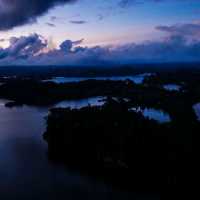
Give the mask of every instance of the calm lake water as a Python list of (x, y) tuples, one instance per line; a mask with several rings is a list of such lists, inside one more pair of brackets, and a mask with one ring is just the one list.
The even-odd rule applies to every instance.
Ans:
[(106, 77), (97, 77), (93, 78), (89, 77), (55, 77), (51, 79), (47, 80), (44, 81), (51, 81), (57, 83), (61, 83), (78, 82), (88, 80), (94, 79), (95, 80), (112, 80), (116, 81), (121, 80), (127, 80), (127, 79), (131, 80), (137, 84), (142, 84), (144, 80), (144, 78), (151, 75), (150, 73), (143, 73), (145, 74), (140, 74), (133, 76), (122, 76)]
[(154, 109), (152, 108), (148, 108), (142, 109), (139, 107), (137, 108), (132, 108), (129, 110), (136, 112), (141, 112), (144, 116), (145, 117), (150, 118), (148, 119), (153, 119), (159, 122), (160, 123), (166, 123), (171, 121), (171, 119), (169, 115), (169, 114), (166, 113), (161, 110)]
[(79, 109), (83, 107), (90, 106), (100, 106), (104, 105), (105, 101), (105, 97), (93, 97), (91, 98), (86, 99), (74, 100), (68, 100), (62, 101), (59, 103), (55, 105), (55, 107), (59, 107), (63, 108), (64, 106), (64, 108), (69, 107), (73, 109)]
[(181, 87), (180, 85), (174, 84), (168, 84), (163, 86), (164, 88), (165, 89), (169, 91), (180, 91)]
[(198, 103), (194, 105), (193, 108), (197, 117), (197, 120), (200, 121), (200, 103)]
[(44, 199), (53, 200), (60, 199), (75, 200), (92, 199), (90, 200), (124, 199), (159, 199), (158, 196), (125, 193), (115, 191), (110, 187), (83, 176), (76, 172), (69, 171), (65, 167), (52, 164), (47, 160), (47, 145), (42, 138), (42, 134), (45, 129), (45, 122), (44, 117), (47, 115), (48, 109), (45, 109), (25, 106), (16, 108), (4, 108), (5, 100), (0, 100), (0, 199), (5, 200), (17, 200), (15, 199), (24, 200), (46, 200)]

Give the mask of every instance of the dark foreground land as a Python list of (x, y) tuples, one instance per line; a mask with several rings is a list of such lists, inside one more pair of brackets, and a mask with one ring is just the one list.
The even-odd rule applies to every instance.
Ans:
[[(20, 77), (7, 80), (0, 86), (0, 97), (12, 101), (6, 105), (13, 106), (26, 104), (43, 106), (52, 105), (60, 101), (68, 99), (79, 99), (97, 96), (106, 96), (106, 105), (93, 107), (89, 106), (80, 109), (60, 108), (51, 109), (47, 121), (47, 128), (44, 137), (48, 144), (48, 150), (49, 158), (54, 161), (63, 163), (68, 166), (104, 180), (107, 182), (124, 189), (155, 192), (161, 192), (166, 199), (180, 199), (187, 194), (190, 198), (193, 193), (190, 189), (194, 187), (194, 179), (196, 172), (194, 162), (194, 151), (193, 149), (197, 147), (194, 143), (200, 130), (200, 124), (192, 107), (200, 101), (200, 72), (197, 70), (193, 72), (187, 70), (179, 72), (161, 72), (145, 78), (143, 84), (138, 85), (129, 80), (123, 81), (103, 81), (91, 80), (75, 83), (68, 83), (58, 84), (50, 82), (42, 82), (38, 79)], [(161, 123), (143, 116), (141, 112), (136, 112), (130, 108), (151, 108), (160, 109), (169, 114), (172, 122)], [(180, 91), (169, 91), (163, 88), (163, 84), (169, 84), (175, 83), (181, 86)]]
[(163, 192), (164, 196), (170, 199), (175, 199), (182, 194), (192, 186), (193, 182), (193, 177), (195, 176), (193, 160), (193, 151), (192, 138), (194, 134), (199, 132), (200, 128), (199, 124), (195, 122), (184, 124), (179, 123), (159, 124), (152, 120), (144, 118), (141, 113), (130, 112), (125, 105), (114, 102), (108, 102), (102, 107), (86, 107), (79, 110), (61, 109), (52, 109), (47, 122), (48, 126), (44, 137), (48, 143), (49, 151), (49, 158), (55, 161), (64, 163), (68, 166), (97, 177), (124, 189), (154, 192)]

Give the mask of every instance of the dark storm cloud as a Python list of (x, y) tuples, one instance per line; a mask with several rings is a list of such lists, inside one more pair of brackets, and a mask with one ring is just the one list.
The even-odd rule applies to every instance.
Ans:
[(64, 3), (72, 3), (76, 1), (77, 0), (0, 0), (0, 30), (7, 30), (23, 24), (30, 23), (34, 22), (37, 18), (37, 17), (42, 15), (46, 13), (49, 9), (57, 5)]

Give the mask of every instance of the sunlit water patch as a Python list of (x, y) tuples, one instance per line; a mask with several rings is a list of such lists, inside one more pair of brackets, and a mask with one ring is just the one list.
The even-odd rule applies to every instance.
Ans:
[(142, 113), (144, 117), (158, 121), (160, 123), (166, 123), (171, 121), (171, 119), (169, 115), (170, 114), (165, 113), (164, 111), (151, 108), (148, 108), (142, 109), (139, 107), (137, 108), (132, 108), (128, 110), (136, 112), (140, 112)]
[(181, 87), (180, 85), (174, 84), (167, 84), (163, 86), (164, 89), (170, 91), (180, 91)]
[(88, 106), (101, 106), (105, 104), (105, 98), (103, 97), (93, 97), (91, 98), (82, 99), (76, 100), (66, 100), (59, 103), (55, 105), (55, 107), (59, 107), (63, 108), (64, 106), (64, 108), (69, 107), (72, 109), (78, 109)]
[(197, 117), (197, 120), (200, 121), (200, 103), (198, 103), (193, 106), (193, 110), (194, 110)]
[[(104, 106), (107, 101), (107, 97), (99, 96), (97, 97), (93, 97), (81, 99), (73, 100), (65, 100), (58, 103), (54, 106), (52, 106), (58, 108), (56, 107), (66, 108), (68, 107), (72, 109), (78, 109), (89, 106), (91, 107), (96, 106)], [(127, 103), (131, 100), (128, 98), (124, 98), (112, 97), (112, 100), (118, 103), (120, 103), (122, 101)]]

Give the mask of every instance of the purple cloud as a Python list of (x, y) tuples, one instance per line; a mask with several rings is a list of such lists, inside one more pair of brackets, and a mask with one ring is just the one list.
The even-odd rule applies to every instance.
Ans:
[[(99, 46), (93, 47), (81, 47), (82, 40), (75, 41), (67, 40), (61, 43), (59, 47), (47, 51), (48, 43), (44, 38), (37, 34), (34, 34), (29, 36), (23, 36), (18, 38), (14, 37), (10, 38), (10, 46), (7, 48), (0, 48), (0, 65), (74, 65), (89, 66), (102, 65), (118, 65), (139, 63), (152, 62), (200, 62), (200, 40), (195, 40), (192, 42), (188, 42), (188, 40), (180, 34), (172, 34), (160, 41), (154, 41), (144, 42), (139, 44), (131, 43), (114, 47), (112, 46), (103, 47)], [(163, 28), (158, 29), (163, 31)]]
[(160, 31), (164, 32), (171, 36), (179, 36), (183, 37), (188, 40), (199, 40), (200, 36), (200, 23), (189, 23), (185, 24), (177, 24), (170, 26), (157, 26), (156, 29)]
[(47, 46), (47, 42), (42, 37), (37, 34), (33, 34), (29, 36), (23, 36), (18, 38), (16, 37), (11, 37), (10, 40), (10, 45), (9, 47), (4, 49), (2, 48), (0, 51), (0, 59), (4, 59), (8, 60), (12, 57), (15, 61), (16, 60), (19, 58), (27, 58), (31, 56), (33, 57), (34, 56)]

